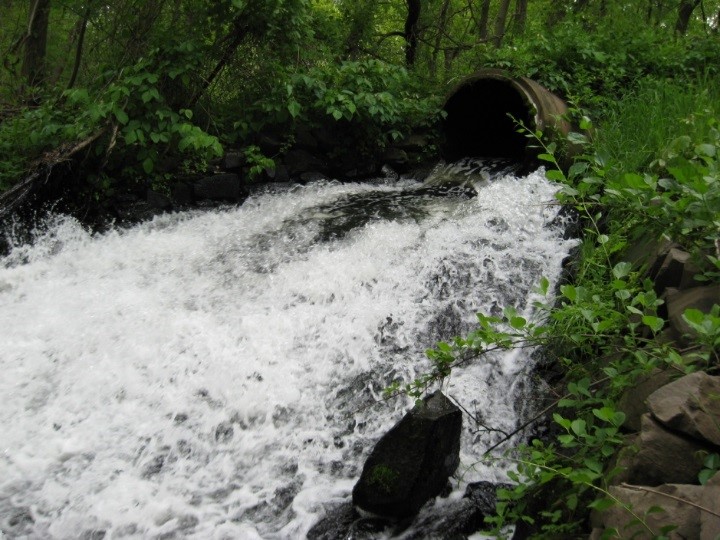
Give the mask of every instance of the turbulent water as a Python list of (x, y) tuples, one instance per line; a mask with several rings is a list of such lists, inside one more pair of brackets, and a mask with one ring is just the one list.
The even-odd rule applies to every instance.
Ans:
[[(564, 240), (551, 202), (555, 188), (538, 172), (523, 178), (499, 174), (490, 182), (487, 173), (466, 164), (435, 173), (462, 177), (465, 187), (438, 189), (410, 180), (344, 184), (329, 182), (259, 192), (238, 208), (167, 215), (130, 229), (91, 235), (70, 217), (53, 216), (36, 232), (33, 243), (16, 245), (0, 262), (0, 535), (6, 538), (301, 538), (332, 504), (347, 500), (373, 443), (412, 405), (408, 398), (373, 405), (392, 380), (409, 381), (430, 367), (423, 351), (437, 341), (472, 329), (475, 312), (495, 313), (508, 304), (531, 317), (532, 291), (543, 276), (555, 281), (570, 244)], [(454, 372), (443, 389), (488, 427), (510, 432), (528, 408), (530, 353), (517, 351), (489, 357)], [(460, 496), (469, 481), (505, 479), (502, 464), (477, 463), (486, 448), (499, 439), (499, 433), (484, 431), (466, 416), (459, 469), (451, 498)], [(479, 186), (476, 197), (468, 197), (468, 184)]]

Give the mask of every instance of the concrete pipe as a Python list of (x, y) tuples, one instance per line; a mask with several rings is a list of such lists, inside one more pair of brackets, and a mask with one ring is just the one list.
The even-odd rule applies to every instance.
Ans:
[(514, 77), (500, 69), (483, 69), (466, 78), (450, 92), (444, 105), (444, 110), (447, 114), (442, 126), (444, 137), (441, 154), (446, 160), (453, 161), (465, 157), (498, 157), (507, 158), (530, 165), (540, 151), (536, 148), (530, 148), (534, 141), (517, 131), (516, 121), (520, 121), (531, 130), (540, 130), (551, 138), (559, 138), (571, 131), (571, 126), (564, 118), (568, 108), (564, 101), (536, 82), (525, 77)]

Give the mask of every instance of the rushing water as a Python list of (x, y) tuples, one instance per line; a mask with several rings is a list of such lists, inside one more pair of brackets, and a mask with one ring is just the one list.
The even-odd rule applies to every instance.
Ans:
[[(475, 311), (493, 313), (510, 304), (531, 318), (532, 291), (543, 275), (555, 281), (568, 248), (550, 202), (555, 188), (538, 172), (523, 178), (500, 174), (488, 183), (487, 174), (466, 165), (452, 169), (466, 183), (482, 184), (476, 197), (469, 197), (465, 187), (437, 190), (410, 180), (347, 184), (328, 182), (257, 193), (240, 208), (166, 215), (130, 229), (91, 235), (70, 217), (50, 218), (31, 244), (15, 246), (0, 264), (0, 534), (8, 538), (301, 538), (331, 504), (347, 500), (373, 443), (412, 405), (407, 398), (371, 405), (393, 379), (408, 381), (430, 367), (423, 351), (435, 342), (472, 329)], [(530, 358), (527, 351), (493, 355), (454, 372), (443, 389), (488, 426), (510, 432), (528, 408)], [(468, 481), (505, 479), (502, 466), (476, 462), (500, 434), (484, 431), (467, 419), (453, 498), (461, 495)]]

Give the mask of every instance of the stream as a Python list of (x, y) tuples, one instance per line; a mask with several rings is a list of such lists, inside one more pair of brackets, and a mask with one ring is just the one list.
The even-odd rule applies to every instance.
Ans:
[[(331, 506), (348, 500), (372, 446), (414, 404), (407, 396), (382, 402), (383, 389), (396, 379), (407, 383), (431, 367), (424, 350), (473, 328), (476, 312), (499, 314), (508, 305), (532, 320), (535, 289), (543, 276), (554, 286), (573, 241), (563, 239), (564, 228), (552, 199), (556, 189), (539, 170), (519, 179), (507, 169), (467, 160), (451, 165), (439, 165), (429, 180), (379, 178), (365, 183), (324, 182), (259, 189), (242, 206), (162, 215), (138, 226), (92, 234), (69, 216), (51, 215), (32, 232), (32, 242), (22, 243), (12, 229), (5, 231), (12, 247), (0, 264), (0, 538), (99, 540), (103, 538), (301, 539)], [(460, 465), (449, 497), (426, 505), (417, 520), (461, 496), (469, 482), (507, 480), (507, 461), (482, 462), (483, 452), (535, 411), (532, 350), (493, 353), (454, 371), (442, 389), (492, 432), (464, 417)]]

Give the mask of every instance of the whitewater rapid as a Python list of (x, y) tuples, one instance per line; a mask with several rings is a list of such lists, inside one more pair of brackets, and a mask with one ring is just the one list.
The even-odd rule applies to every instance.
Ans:
[[(554, 284), (573, 241), (565, 240), (552, 200), (556, 188), (538, 172), (521, 179), (507, 174), (484, 185), (475, 198), (456, 195), (412, 197), (415, 180), (344, 184), (328, 182), (258, 192), (240, 207), (165, 215), (132, 228), (92, 234), (69, 216), (50, 216), (29, 244), (17, 243), (0, 262), (0, 526), (4, 538), (301, 538), (332, 504), (347, 500), (373, 443), (413, 404), (407, 397), (373, 405), (393, 379), (407, 382), (430, 367), (423, 351), (438, 341), (473, 328), (474, 312), (494, 313), (510, 304), (531, 319), (536, 286), (544, 275)], [(443, 389), (489, 426), (509, 432), (531, 406), (528, 379), (532, 366), (528, 350), (495, 354), (454, 372)], [(480, 431), (467, 419), (453, 497), (461, 495), (468, 481), (506, 479), (502, 465), (476, 462), (499, 435)], [(367, 212), (360, 220), (350, 216), (358, 207)]]

